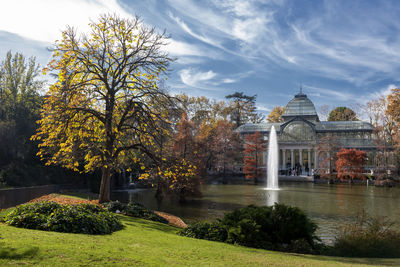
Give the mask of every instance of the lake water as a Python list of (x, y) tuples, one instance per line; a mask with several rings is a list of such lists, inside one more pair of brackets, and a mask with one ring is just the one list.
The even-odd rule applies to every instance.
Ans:
[(361, 185), (349, 185), (345, 184), (335, 185), (304, 183), (280, 183), (280, 191), (272, 191), (264, 190), (265, 186), (243, 185), (202, 185), (203, 198), (195, 199), (182, 204), (172, 199), (164, 199), (160, 202), (155, 201), (153, 189), (120, 191), (112, 193), (112, 199), (124, 202), (132, 201), (141, 203), (149, 208), (173, 214), (182, 218), (185, 222), (190, 223), (201, 220), (212, 220), (223, 217), (226, 212), (252, 204), (259, 205), (271, 205), (275, 202), (283, 203), (301, 208), (319, 225), (317, 232), (320, 237), (327, 242), (332, 241), (340, 225), (354, 221), (358, 213), (365, 211), (372, 216), (386, 216), (400, 225), (400, 188), (385, 188)]

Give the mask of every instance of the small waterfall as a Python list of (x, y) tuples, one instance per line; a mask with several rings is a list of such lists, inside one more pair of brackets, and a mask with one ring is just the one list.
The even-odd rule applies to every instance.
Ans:
[(269, 140), (268, 150), (267, 169), (267, 189), (270, 189), (275, 190), (279, 189), (278, 184), (278, 147), (276, 131), (274, 127), (275, 126), (272, 126), (270, 131)]

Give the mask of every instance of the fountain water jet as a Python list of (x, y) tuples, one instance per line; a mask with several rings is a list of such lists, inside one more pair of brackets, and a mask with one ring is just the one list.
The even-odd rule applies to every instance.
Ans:
[(277, 190), (279, 189), (278, 184), (278, 147), (276, 131), (274, 127), (272, 125), (269, 137), (268, 153), (267, 168), (267, 189), (272, 190)]

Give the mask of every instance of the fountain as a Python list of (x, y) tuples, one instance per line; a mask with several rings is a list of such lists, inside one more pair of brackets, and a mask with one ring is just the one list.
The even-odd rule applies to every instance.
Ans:
[(274, 127), (275, 126), (272, 126), (270, 132), (268, 150), (267, 171), (267, 189), (270, 190), (279, 190), (278, 183), (278, 147), (276, 131)]

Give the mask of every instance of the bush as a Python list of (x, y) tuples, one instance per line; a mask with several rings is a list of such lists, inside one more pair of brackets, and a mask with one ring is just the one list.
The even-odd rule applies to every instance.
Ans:
[(115, 212), (118, 210), (125, 215), (134, 217), (141, 218), (154, 221), (168, 224), (168, 220), (158, 215), (153, 211), (148, 209), (141, 204), (137, 203), (131, 203), (127, 204), (127, 205), (118, 201), (113, 201), (111, 202), (105, 203), (104, 206), (110, 211)]
[(252, 205), (244, 208), (238, 209), (226, 214), (222, 220), (214, 223), (198, 223), (190, 226), (186, 229), (180, 231), (180, 235), (229, 243), (258, 248), (305, 253), (309, 253), (316, 248), (316, 240), (318, 240), (315, 234), (317, 226), (298, 208), (276, 203), (273, 207), (258, 207)]
[(98, 234), (108, 234), (121, 229), (123, 227), (120, 221), (117, 217), (100, 206), (91, 204), (64, 205), (53, 202), (49, 202), (44, 202), (30, 203), (18, 206), (5, 216), (4, 221), (6, 224), (18, 227), (50, 231), (73, 233)]
[(284, 250), (293, 242), (297, 240), (304, 240), (308, 243), (310, 247), (314, 247), (314, 241), (318, 239), (315, 234), (317, 227), (298, 207), (292, 207), (282, 204), (275, 203), (273, 207), (263, 207), (249, 206), (245, 208), (235, 210), (234, 212), (226, 214), (220, 223), (227, 229), (228, 233), (227, 242), (258, 248)]
[(363, 212), (357, 219), (355, 223), (343, 227), (335, 241), (331, 250), (331, 254), (339, 256), (354, 257), (400, 257), (400, 234), (392, 229), (393, 223), (384, 218), (372, 218)]
[(221, 224), (217, 223), (200, 222), (189, 226), (186, 228), (181, 230), (178, 234), (184, 236), (201, 239), (208, 239), (206, 240), (225, 242), (227, 238), (227, 232), (226, 230)]
[(105, 203), (103, 203), (103, 206), (109, 211), (114, 212), (118, 211), (122, 212), (125, 211), (126, 207), (126, 204), (122, 203), (117, 200), (118, 201), (112, 201)]

